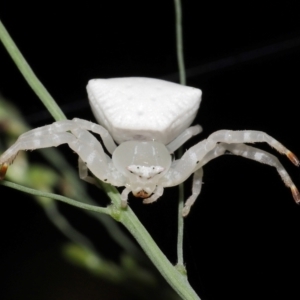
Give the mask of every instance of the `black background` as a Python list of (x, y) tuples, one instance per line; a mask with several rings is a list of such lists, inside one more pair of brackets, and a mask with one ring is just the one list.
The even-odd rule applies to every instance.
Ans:
[[(195, 123), (203, 126), (205, 132), (186, 144), (187, 148), (219, 129), (253, 129), (267, 132), (300, 156), (299, 131), (299, 114), (300, 22), (298, 1), (243, 3), (239, 5), (221, 4), (214, 1), (185, 1), (183, 8), (183, 27), (185, 58), (189, 85), (203, 89), (203, 100)], [(227, 155), (209, 163), (204, 169), (204, 185), (200, 196), (186, 220), (185, 259), (191, 284), (202, 299), (299, 299), (299, 244), (300, 208), (294, 203), (290, 192), (284, 185), (274, 169), (242, 158)], [(176, 57), (173, 1), (86, 1), (66, 7), (66, 3), (44, 2), (37, 4), (2, 1), (0, 5), (1, 19), (33, 69), (69, 118), (77, 117), (94, 120), (87, 103), (85, 88), (88, 79), (130, 76), (156, 77), (176, 81), (177, 64)], [(101, 282), (70, 266), (60, 257), (60, 245), (66, 240), (49, 222), (33, 200), (25, 199), (23, 194), (1, 187), (1, 262), (2, 266), (4, 299), (123, 299), (112, 286)], [(176, 188), (165, 191), (164, 196), (155, 204), (147, 206), (132, 198), (129, 203), (171, 262), (176, 263)], [(0, 92), (18, 105), (33, 128), (53, 121), (40, 102), (27, 85), (2, 46), (0, 46)], [(73, 222), (79, 224), (88, 234), (97, 239), (105, 254), (114, 257), (113, 243), (107, 238), (104, 231), (75, 209), (61, 206)], [(284, 157), (279, 158), (300, 188), (299, 171)], [(66, 149), (67, 154), (76, 165), (76, 156)], [(187, 181), (185, 196), (189, 195), (191, 182)], [(271, 152), (276, 153), (263, 145), (256, 145)]]

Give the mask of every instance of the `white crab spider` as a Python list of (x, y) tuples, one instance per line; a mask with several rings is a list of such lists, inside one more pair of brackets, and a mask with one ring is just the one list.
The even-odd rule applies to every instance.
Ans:
[[(299, 166), (299, 161), (294, 154), (273, 138), (264, 132), (247, 130), (243, 131), (220, 130), (214, 133), (185, 152), (181, 159), (172, 161), (171, 154), (193, 136), (200, 133), (202, 129), (199, 125), (189, 127), (196, 115), (201, 101), (201, 90), (157, 79), (131, 77), (127, 78), (99, 79), (90, 80), (87, 87), (88, 95), (93, 112), (100, 125), (79, 119), (59, 121), (52, 124), (35, 129), (21, 135), (15, 143), (0, 156), (0, 177), (4, 177), (6, 171), (20, 150), (30, 150), (56, 146), (66, 143), (79, 155), (79, 173), (81, 178), (94, 184), (94, 179), (88, 175), (88, 169), (99, 179), (118, 187), (126, 186), (121, 195), (122, 206), (127, 207), (128, 194), (132, 192), (136, 197), (144, 198), (143, 203), (150, 203), (156, 201), (163, 193), (164, 188), (178, 185), (186, 180), (194, 172), (192, 194), (185, 203), (182, 215), (186, 216), (201, 191), (203, 172), (202, 167), (211, 160), (223, 154), (227, 151), (275, 167), (284, 182), (291, 190), (296, 203), (300, 203), (300, 194), (285, 169), (276, 157), (264, 151), (244, 144), (245, 143), (265, 142), (281, 153), (286, 155), (295, 165)], [(106, 154), (101, 144), (89, 131), (99, 134), (106, 149), (112, 157)]]

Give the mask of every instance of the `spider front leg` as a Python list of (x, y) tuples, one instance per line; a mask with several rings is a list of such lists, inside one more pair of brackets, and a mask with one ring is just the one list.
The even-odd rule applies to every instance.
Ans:
[(132, 190), (126, 187), (125, 190), (124, 188), (121, 194), (121, 206), (122, 208), (126, 208), (128, 204), (128, 196), (131, 191)]
[(109, 133), (105, 128), (100, 125), (82, 119), (76, 118), (75, 118), (71, 121), (74, 122), (75, 122), (79, 128), (94, 132), (95, 133), (99, 134), (103, 142), (105, 147), (111, 155), (117, 147), (113, 139)]
[(143, 202), (145, 204), (153, 203), (154, 202), (163, 195), (164, 188), (162, 186), (158, 185), (151, 196), (151, 197), (144, 199)]
[(231, 144), (219, 143), (215, 149), (211, 151), (202, 159), (201, 164), (202, 166), (206, 164), (211, 160), (223, 154), (227, 151), (235, 155), (244, 157), (276, 168), (277, 171), (286, 186), (290, 188), (294, 199), (297, 204), (300, 200), (300, 196), (298, 190), (286, 170), (280, 162), (277, 157), (267, 152), (257, 148), (243, 144)]
[[(236, 131), (222, 130), (216, 132), (209, 136), (206, 140), (202, 141), (186, 151), (182, 158), (175, 163), (173, 168), (168, 173), (163, 183), (163, 186), (172, 186), (177, 185), (186, 180), (190, 175), (212, 159), (224, 154), (226, 150), (236, 155), (238, 155), (264, 163), (275, 167), (285, 184), (290, 188), (296, 203), (300, 203), (300, 196), (299, 192), (286, 171), (277, 158), (269, 153), (256, 148), (245, 145), (242, 143), (266, 142), (280, 152), (287, 155), (287, 156), (295, 165), (299, 166), (299, 161), (295, 155), (275, 139), (263, 132), (257, 131)], [(187, 214), (188, 210), (183, 211), (183, 216)], [(193, 203), (192, 199), (189, 203), (189, 208)]]
[[(151, 197), (144, 199), (143, 202), (145, 204), (149, 204), (154, 202), (163, 195), (163, 192), (164, 190), (162, 186), (158, 185), (151, 196)], [(121, 195), (121, 206), (124, 208), (126, 208), (128, 203), (127, 200), (128, 200), (128, 196), (131, 191), (132, 190), (126, 187), (122, 192)]]
[[(100, 134), (101, 126), (91, 127), (92, 123), (82, 120), (77, 121), (63, 120), (49, 125), (34, 129), (21, 135), (15, 143), (0, 156), (0, 178), (3, 178), (7, 169), (8, 165), (12, 163), (19, 151), (24, 150), (34, 150), (42, 148), (56, 147), (62, 144), (68, 144), (70, 148), (74, 150), (86, 164), (93, 174), (101, 180), (108, 182), (114, 185), (123, 185), (122, 176), (112, 167), (111, 160), (108, 155), (106, 155), (99, 141), (91, 134), (87, 130), (79, 128), (81, 126), (94, 131)], [(111, 150), (114, 145), (110, 142), (111, 137), (105, 138), (106, 144), (110, 144)], [(103, 134), (106, 134), (104, 129)], [(70, 133), (65, 131), (72, 131)]]
[[(207, 140), (203, 141), (204, 145), (206, 151), (215, 148), (216, 144), (222, 142), (228, 144), (239, 144), (250, 143), (265, 142), (282, 154), (284, 154), (288, 157), (291, 162), (297, 166), (300, 164), (299, 159), (289, 150), (275, 139), (264, 132), (260, 131), (256, 131), (248, 130), (242, 131), (220, 130), (210, 135)], [(199, 147), (200, 152), (201, 151), (201, 147)]]
[(108, 150), (114, 150), (116, 146), (106, 129), (105, 129), (99, 125), (83, 120), (79, 119), (75, 119), (73, 120), (64, 120), (55, 122), (51, 124), (31, 130), (21, 135), (13, 145), (1, 155), (0, 160), (0, 165), (5, 163), (10, 164), (14, 159), (19, 151), (24, 150), (34, 150), (44, 148), (52, 147), (56, 147), (62, 144), (71, 142), (74, 138), (74, 136), (66, 131), (71, 131), (79, 127), (89, 130), (93, 131), (99, 134), (103, 140), (105, 145), (108, 144)]
[(168, 150), (169, 148), (170, 153), (173, 153), (180, 147), (188, 140), (194, 136), (202, 132), (202, 128), (200, 125), (196, 125), (186, 129), (177, 137), (171, 142), (167, 145)]
[[(240, 131), (220, 130), (210, 135), (207, 139), (202, 141), (191, 148), (187, 151), (179, 161), (176, 166), (180, 167), (180, 168), (185, 170), (183, 176), (189, 176), (189, 171), (194, 167), (200, 162), (202, 164), (211, 154), (214, 149), (220, 151), (222, 147), (226, 149), (226, 144), (233, 145), (227, 147), (229, 151), (234, 150), (236, 155), (239, 148), (243, 154), (245, 151), (241, 145), (241, 144), (248, 143), (265, 142), (267, 143), (281, 153), (286, 155), (296, 166), (299, 166), (299, 161), (297, 157), (289, 150), (276, 140), (267, 134), (263, 132), (259, 131)], [(253, 153), (248, 157), (264, 163), (268, 163), (267, 162), (260, 160), (260, 155), (254, 151), (248, 153)], [(217, 146), (220, 142), (224, 146)], [(240, 146), (233, 146), (238, 144)]]
[(277, 157), (267, 152), (257, 148), (242, 144), (232, 144), (228, 145), (224, 144), (223, 147), (228, 151), (235, 155), (243, 156), (243, 157), (257, 161), (261, 163), (269, 165), (276, 168), (278, 173), (285, 184), (289, 189), (290, 187), (294, 200), (298, 205), (300, 201), (300, 195), (298, 190), (286, 170), (280, 162)]
[(91, 184), (96, 185), (97, 185), (97, 180), (93, 177), (88, 175), (88, 170), (87, 166), (81, 158), (79, 156), (78, 161), (78, 167), (79, 175), (80, 179), (81, 179)]
[(24, 150), (34, 150), (44, 148), (52, 147), (56, 147), (62, 144), (66, 143), (70, 143), (76, 139), (71, 133), (66, 132), (70, 127), (74, 127), (73, 121), (66, 120), (53, 123), (53, 124), (31, 130), (21, 135), (14, 144), (3, 153), (0, 157), (0, 179), (3, 179), (8, 167), (13, 161), (17, 155), (19, 151)]
[(96, 181), (92, 177), (88, 176), (87, 168), (100, 180), (111, 184), (115, 186), (124, 186), (124, 180), (123, 175), (114, 168), (111, 162), (111, 158), (105, 153), (99, 141), (90, 133), (86, 129), (77, 128), (72, 130), (72, 132), (76, 137), (77, 139), (70, 143), (68, 143), (70, 148), (76, 152), (79, 156), (79, 176), (84, 180), (95, 185)]

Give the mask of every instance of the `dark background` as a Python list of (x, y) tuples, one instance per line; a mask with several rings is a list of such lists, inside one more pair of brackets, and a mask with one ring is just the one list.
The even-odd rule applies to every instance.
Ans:
[[(203, 89), (203, 100), (195, 123), (203, 125), (204, 132), (187, 144), (187, 148), (219, 129), (253, 129), (267, 132), (300, 156), (299, 131), (299, 113), (300, 23), (298, 1), (264, 2), (259, 4), (243, 2), (239, 5), (221, 4), (214, 1), (185, 1), (183, 8), (183, 27), (185, 58), (189, 85)], [(300, 209), (274, 169), (242, 158), (227, 155), (209, 163), (204, 169), (204, 184), (202, 192), (186, 221), (185, 256), (190, 282), (202, 299), (300, 299), (299, 248)], [(38, 5), (1, 1), (0, 8), (1, 19), (33, 69), (69, 118), (77, 117), (94, 120), (87, 103), (85, 87), (88, 79), (130, 76), (142, 76), (177, 80), (177, 69), (173, 1), (135, 1), (88, 1), (66, 7), (59, 2), (42, 2)], [(101, 282), (64, 262), (60, 255), (60, 245), (66, 240), (49, 222), (33, 200), (25, 199), (23, 194), (1, 187), (2, 208), (1, 229), (2, 241), (0, 262), (2, 266), (4, 299), (125, 299), (119, 296), (113, 286)], [(139, 200), (131, 199), (130, 205), (170, 260), (176, 263), (176, 188), (165, 191), (164, 196), (151, 206), (143, 206)], [(19, 106), (32, 128), (54, 121), (27, 85), (2, 46), (0, 46), (0, 92)], [(73, 221), (82, 225), (83, 229), (98, 238), (107, 256), (114, 243), (101, 240), (102, 229), (88, 224), (89, 220), (75, 209), (62, 207)], [(296, 184), (300, 187), (299, 170), (286, 159), (264, 145), (256, 145), (279, 156)], [(189, 196), (191, 181), (187, 181), (185, 197)], [(72, 159), (76, 165), (76, 155)]]

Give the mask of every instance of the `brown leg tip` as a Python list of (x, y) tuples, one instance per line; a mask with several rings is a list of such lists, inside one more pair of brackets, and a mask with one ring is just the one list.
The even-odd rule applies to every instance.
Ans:
[(7, 171), (9, 164), (7, 163), (3, 163), (5, 164), (0, 165), (0, 180), (3, 180)]
[(300, 165), (300, 161), (299, 160), (296, 156), (295, 154), (294, 154), (290, 151), (288, 151), (287, 154), (286, 154), (289, 159), (294, 165), (298, 166)]
[(297, 204), (300, 204), (300, 194), (298, 190), (295, 186), (292, 186), (291, 189), (292, 194), (294, 199)]

